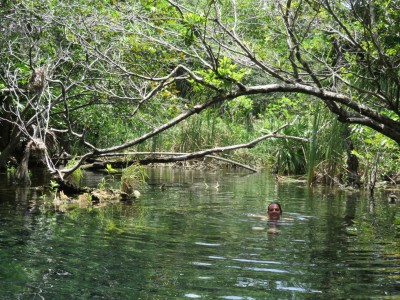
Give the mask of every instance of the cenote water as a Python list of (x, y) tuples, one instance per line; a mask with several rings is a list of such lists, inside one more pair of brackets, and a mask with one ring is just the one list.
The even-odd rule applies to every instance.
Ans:
[[(149, 170), (148, 185), (141, 189), (141, 198), (130, 203), (117, 204), (101, 208), (58, 211), (53, 208), (51, 199), (37, 188), (21, 189), (10, 188), (5, 174), (1, 175), (0, 192), (0, 299), (269, 299), (400, 299), (400, 255), (399, 230), (394, 223), (400, 212), (399, 204), (387, 204), (385, 192), (378, 192), (373, 200), (362, 192), (346, 191), (324, 187), (307, 188), (303, 182), (276, 182), (266, 173), (251, 174), (234, 171), (204, 172), (161, 168)], [(265, 213), (265, 207), (272, 199), (282, 202), (285, 217), (293, 219), (274, 224), (251, 216)], [(86, 185), (96, 186), (103, 178), (93, 174), (86, 177)]]

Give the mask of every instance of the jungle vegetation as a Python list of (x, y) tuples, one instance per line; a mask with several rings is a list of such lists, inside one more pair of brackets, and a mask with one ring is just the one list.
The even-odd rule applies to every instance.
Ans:
[[(39, 162), (62, 180), (83, 165), (100, 157), (123, 154), (133, 161), (140, 161), (144, 152), (152, 162), (184, 161), (216, 155), (259, 168), (268, 168), (278, 175), (304, 175), (310, 185), (316, 182), (362, 186), (373, 190), (378, 180), (395, 183), (399, 168), (400, 123), (399, 116), (400, 92), (400, 2), (387, 0), (235, 0), (139, 0), (73, 0), (2, 0), (0, 8), (0, 167), (16, 166), (16, 183), (29, 186), (28, 168)], [(63, 158), (74, 158), (74, 164), (64, 167)]]

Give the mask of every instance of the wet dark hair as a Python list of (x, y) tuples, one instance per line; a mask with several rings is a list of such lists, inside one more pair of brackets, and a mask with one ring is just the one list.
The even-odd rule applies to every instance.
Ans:
[(269, 209), (269, 207), (274, 204), (278, 205), (279, 209), (282, 215), (283, 212), (281, 206), (282, 205), (278, 202), (276, 201), (272, 201), (274, 202), (269, 203), (267, 209), (268, 211)]

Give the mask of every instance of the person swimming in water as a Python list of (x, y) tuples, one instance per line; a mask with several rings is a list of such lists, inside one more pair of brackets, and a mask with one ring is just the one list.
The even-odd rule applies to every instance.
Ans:
[[(281, 205), (279, 202), (274, 201), (270, 203), (269, 203), (267, 207), (267, 216), (263, 215), (254, 215), (252, 216), (260, 218), (263, 220), (267, 220), (268, 222), (269, 230), (268, 228), (268, 233), (274, 234), (278, 234), (279, 233), (278, 226), (278, 221), (281, 220), (281, 217), (283, 213)], [(262, 230), (265, 228), (261, 227), (253, 227), (253, 230)], [(282, 220), (292, 220), (294, 219), (288, 218), (282, 218)]]
[(282, 205), (278, 202), (274, 201), (269, 204), (267, 208), (268, 220), (278, 220), (280, 219), (283, 212), (281, 206)]
[(267, 216), (263, 215), (252, 215), (253, 217), (257, 217), (262, 219), (267, 220), (275, 221), (280, 220), (282, 213), (283, 213), (281, 205), (279, 202), (274, 201), (270, 203), (269, 203), (267, 207)]

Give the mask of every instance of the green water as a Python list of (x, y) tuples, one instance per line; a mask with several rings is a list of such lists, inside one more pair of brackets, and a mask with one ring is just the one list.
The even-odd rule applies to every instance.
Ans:
[[(0, 299), (272, 299), (400, 299), (400, 253), (398, 228), (393, 223), (400, 213), (399, 206), (387, 204), (385, 193), (378, 193), (373, 202), (362, 193), (341, 191), (320, 187), (309, 190), (301, 183), (277, 183), (267, 174), (188, 171), (166, 169), (149, 169), (149, 185), (141, 190), (142, 197), (133, 203), (119, 204), (99, 209), (59, 212), (52, 209), (51, 200), (38, 189), (11, 189), (3, 174), (0, 183)], [(250, 215), (264, 213), (266, 204), (272, 200), (281, 200), (285, 216), (294, 219), (271, 225)], [(95, 186), (102, 178), (92, 175), (87, 177), (87, 184)], [(269, 234), (267, 229), (277, 225), (278, 234)], [(158, 187), (165, 183), (164, 191)]]

